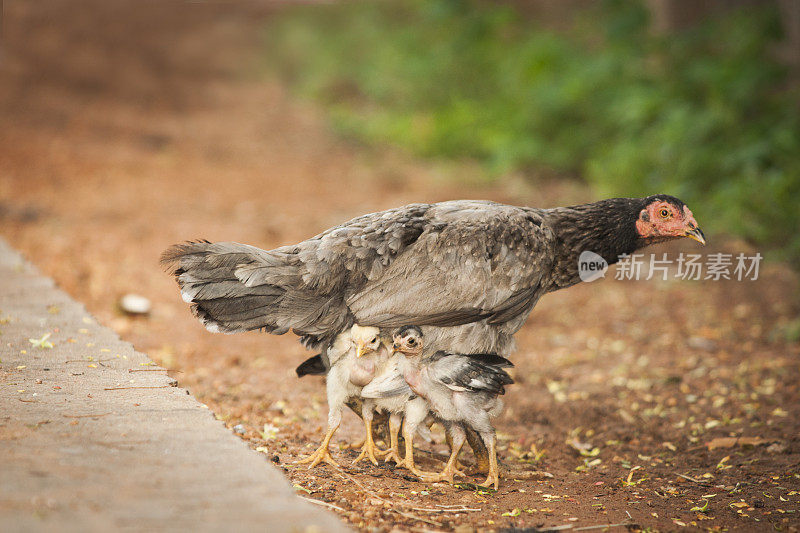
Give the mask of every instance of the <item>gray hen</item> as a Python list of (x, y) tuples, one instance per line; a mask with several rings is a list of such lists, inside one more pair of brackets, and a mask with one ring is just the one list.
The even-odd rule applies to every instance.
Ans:
[(170, 265), (185, 299), (208, 330), (230, 333), (259, 329), (279, 335), (292, 330), (310, 347), (321, 349), (321, 362), (302, 371), (329, 367), (327, 349), (338, 335), (355, 323), (382, 328), (386, 332), (406, 324), (421, 325), (429, 347), (457, 353), (482, 352), (508, 355), (514, 347), (513, 337), (543, 294), (579, 283), (578, 258), (583, 251), (593, 251), (610, 263), (649, 244), (687, 236), (704, 243), (704, 238), (690, 210), (681, 200), (664, 194), (642, 198), (616, 198), (578, 206), (547, 209), (511, 206), (485, 201), (462, 200), (430, 204), (414, 204), (358, 217), (302, 242), (268, 251), (243, 244), (196, 242), (171, 247), (162, 255), (162, 263)]
[(507, 359), (493, 354), (455, 354), (439, 351), (423, 357), (423, 333), (417, 326), (404, 326), (394, 334), (394, 349), (405, 356), (401, 369), (406, 382), (415, 393), (426, 399), (436, 416), (443, 421), (451, 439), (451, 455), (443, 471), (437, 475), (422, 477), (427, 481), (437, 481), (446, 480), (452, 483), (454, 474), (463, 475), (455, 466), (466, 436), (464, 426), (477, 431), (489, 452), (489, 472), (483, 486), (498, 488), (499, 476), (496, 454), (496, 436), (490, 418), (502, 412), (503, 403), (497, 396), (504, 394), (506, 385), (512, 384), (513, 380), (504, 369), (513, 366)]
[(487, 201), (467, 200), (427, 204), (414, 204), (358, 217), (300, 243), (268, 251), (244, 244), (196, 242), (173, 246), (162, 255), (162, 263), (171, 265), (184, 299), (209, 330), (229, 333), (260, 329), (279, 335), (292, 329), (310, 347), (326, 349), (340, 333), (355, 323), (388, 329), (414, 323), (423, 327), (428, 345), (458, 353), (477, 351), (507, 355), (513, 347), (513, 337), (541, 295), (579, 282), (578, 258), (582, 251), (592, 250), (610, 262), (649, 244), (685, 236), (704, 241), (690, 210), (678, 199), (664, 194), (640, 199), (617, 198), (574, 207), (546, 209), (510, 206)]

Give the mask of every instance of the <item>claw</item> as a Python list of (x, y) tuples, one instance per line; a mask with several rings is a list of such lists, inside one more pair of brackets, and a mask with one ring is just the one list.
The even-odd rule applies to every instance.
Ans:
[(404, 466), (404, 461), (399, 455), (398, 451), (390, 448), (391, 449), (387, 450), (384, 458), (384, 463), (389, 463), (387, 462), (393, 461), (398, 468)]
[(361, 452), (357, 458), (353, 462), (353, 464), (357, 463), (366, 458), (375, 466), (378, 466), (378, 462), (375, 456), (375, 450), (380, 451), (372, 444), (367, 440), (364, 444), (362, 448)]
[(482, 483), (478, 484), (478, 486), (489, 488), (493, 488), (495, 491), (498, 490), (499, 484), (499, 476), (497, 472), (494, 472), (489, 474), (486, 480)]
[(295, 464), (303, 464), (310, 463), (309, 468), (310, 470), (322, 462), (324, 462), (337, 469), (341, 469), (340, 465), (333, 459), (327, 445), (320, 447), (311, 455), (303, 459), (296, 461)]
[(338, 424), (334, 427), (331, 427), (326, 434), (319, 448), (311, 455), (303, 459), (296, 461), (295, 464), (303, 464), (310, 463), (309, 469), (316, 467), (320, 462), (324, 462), (337, 469), (341, 469), (340, 465), (334, 460), (330, 454), (329, 447), (330, 441), (333, 435), (338, 428)]
[(439, 481), (439, 473), (422, 471), (412, 465), (412, 467), (408, 468), (410, 472), (420, 478), (424, 482), (431, 483)]
[(374, 466), (378, 466), (378, 462), (376, 456), (376, 450), (380, 455), (381, 451), (375, 446), (372, 433), (372, 425), (371, 420), (365, 417), (364, 421), (366, 433), (361, 452), (358, 457), (354, 460), (353, 464), (360, 462), (362, 459), (367, 458)]
[(463, 477), (467, 476), (460, 470), (454, 467), (450, 467), (446, 466), (442, 472), (433, 474), (429, 474), (424, 477), (422, 481), (429, 482), (438, 482), (445, 481), (450, 484), (454, 484), (454, 477), (456, 476)]

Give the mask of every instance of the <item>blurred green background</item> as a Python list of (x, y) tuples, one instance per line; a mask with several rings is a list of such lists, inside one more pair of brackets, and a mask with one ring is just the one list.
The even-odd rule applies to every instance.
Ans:
[(640, 196), (661, 192), (677, 195), (701, 214), (704, 229), (742, 237), (799, 267), (800, 263), (800, 116), (797, 79), (789, 61), (776, 52), (786, 33), (779, 2), (744, 2), (744, 8), (715, 10), (679, 23), (656, 21), (653, 6), (663, 2), (610, 1), (562, 6), (558, 22), (544, 21), (521, 2), (499, 3), (459, 0), (335, 3), (290, 9), (270, 25), (266, 33), (269, 64), (300, 94), (326, 106), (332, 124), (345, 136), (370, 144), (400, 146), (420, 156), (479, 160), (487, 179), (500, 179), (512, 172), (523, 174), (531, 180), (577, 178), (587, 181), (599, 196)]

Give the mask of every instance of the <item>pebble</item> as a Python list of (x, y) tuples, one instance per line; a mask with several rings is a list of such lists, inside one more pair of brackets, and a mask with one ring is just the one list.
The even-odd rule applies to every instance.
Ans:
[(245, 434), (246, 431), (244, 426), (241, 424), (237, 424), (232, 428), (234, 433), (241, 435)]
[(717, 344), (714, 340), (703, 337), (697, 336), (693, 336), (688, 339), (687, 345), (688, 344), (690, 348), (706, 351), (711, 351), (716, 350)]
[(782, 443), (774, 443), (766, 448), (767, 453), (774, 454), (784, 453), (788, 448), (786, 444)]
[(129, 293), (124, 296), (120, 299), (119, 306), (125, 313), (136, 315), (144, 315), (149, 313), (151, 309), (151, 303), (149, 299), (143, 296), (137, 294)]

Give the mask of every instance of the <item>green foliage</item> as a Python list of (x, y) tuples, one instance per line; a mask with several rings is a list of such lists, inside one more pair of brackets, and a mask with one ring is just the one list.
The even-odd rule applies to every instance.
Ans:
[(775, 13), (764, 11), (737, 12), (664, 39), (649, 33), (647, 10), (632, 1), (609, 1), (584, 15), (571, 31), (557, 33), (539, 28), (508, 7), (458, 0), (419, 1), (413, 2), (357, 2), (294, 9), (268, 29), (269, 57), (300, 92), (326, 104), (335, 125), (342, 133), (368, 143), (395, 143), (426, 157), (469, 157), (483, 162), (490, 175), (533, 168), (580, 175), (604, 194), (630, 196), (666, 191), (689, 202), (705, 228), (736, 234), (782, 251), (785, 257), (800, 262), (800, 115), (796, 95), (787, 90), (786, 74), (767, 53), (779, 31)]

